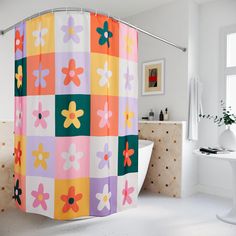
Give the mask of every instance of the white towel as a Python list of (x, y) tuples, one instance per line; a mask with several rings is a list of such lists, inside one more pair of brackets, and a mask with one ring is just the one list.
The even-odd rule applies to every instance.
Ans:
[(202, 85), (198, 77), (194, 77), (192, 78), (191, 78), (189, 86), (189, 103), (188, 122), (188, 139), (191, 140), (198, 140), (198, 124), (200, 120), (199, 114), (203, 114), (202, 103), (201, 97), (202, 95)]

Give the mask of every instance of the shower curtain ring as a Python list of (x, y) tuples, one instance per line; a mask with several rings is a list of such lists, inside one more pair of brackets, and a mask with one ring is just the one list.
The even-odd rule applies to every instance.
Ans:
[(83, 14), (83, 8), (81, 6), (80, 11), (80, 13)]
[(109, 11), (107, 14), (107, 17), (109, 20), (110, 16)]
[(97, 8), (95, 11), (95, 16), (97, 16)]

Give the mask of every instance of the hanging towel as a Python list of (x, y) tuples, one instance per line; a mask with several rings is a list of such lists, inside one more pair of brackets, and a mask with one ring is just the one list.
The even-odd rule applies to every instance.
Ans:
[(194, 141), (198, 140), (198, 124), (200, 120), (199, 115), (203, 113), (201, 97), (202, 93), (202, 85), (198, 77), (197, 78), (196, 76), (191, 78), (189, 86), (189, 103), (188, 122), (188, 139), (190, 140), (194, 140)]

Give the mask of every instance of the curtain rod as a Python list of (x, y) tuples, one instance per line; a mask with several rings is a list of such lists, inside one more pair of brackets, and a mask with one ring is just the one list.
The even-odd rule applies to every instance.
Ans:
[(114, 16), (110, 16), (109, 14), (103, 12), (85, 8), (67, 7), (63, 7), (65, 8), (55, 8), (47, 10), (42, 11), (24, 19), (21, 21), (3, 30), (0, 30), (0, 34), (3, 35), (15, 28), (17, 25), (28, 20), (35, 18), (39, 16), (44, 15), (49, 13), (60, 12), (67, 11), (65, 12), (72, 11), (76, 11), (92, 13), (106, 15), (106, 16), (122, 23), (137, 30), (138, 31), (167, 44), (181, 50), (181, 51), (186, 52), (187, 50), (187, 48), (186, 47), (182, 47), (168, 40), (151, 33), (145, 30), (127, 22), (119, 18)]

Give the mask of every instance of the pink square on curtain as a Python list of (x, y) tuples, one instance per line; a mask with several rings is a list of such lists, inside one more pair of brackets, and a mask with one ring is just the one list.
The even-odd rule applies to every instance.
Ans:
[(84, 177), (88, 177), (89, 175), (89, 169), (90, 165), (89, 161), (90, 149), (90, 140), (88, 136), (77, 136), (75, 137), (60, 137), (56, 138), (56, 178), (61, 179), (72, 179)]
[(15, 103), (14, 118), (15, 122), (14, 123), (14, 131), (16, 135), (24, 135), (26, 132), (26, 97), (22, 97), (24, 96), (20, 97), (15, 97)]
[(137, 62), (137, 47), (138, 35), (136, 30), (125, 25), (121, 23), (120, 22), (119, 31), (120, 32), (119, 39), (119, 51), (120, 57), (125, 58), (123, 59), (131, 60)]

